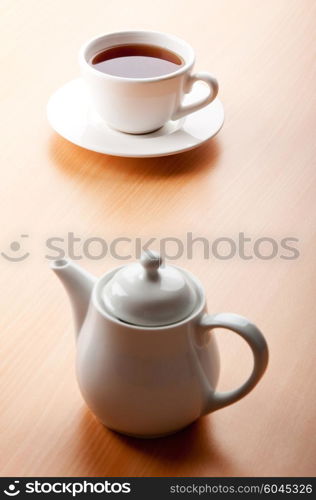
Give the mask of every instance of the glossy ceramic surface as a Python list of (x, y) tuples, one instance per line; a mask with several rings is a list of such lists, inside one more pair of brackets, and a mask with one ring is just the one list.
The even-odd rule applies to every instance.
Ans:
[[(166, 123), (162, 128), (152, 133), (141, 135), (126, 134), (113, 129), (106, 124), (94, 110), (91, 104), (87, 89), (81, 78), (69, 82), (55, 92), (49, 100), (47, 108), (48, 119), (53, 129), (63, 137), (73, 143), (86, 149), (105, 154), (124, 157), (153, 157), (170, 155), (186, 151), (197, 147), (217, 134), (223, 125), (224, 119), (224, 110), (221, 102), (217, 97), (213, 102), (202, 109), (184, 118)], [(206, 91), (201, 85), (197, 84), (192, 93), (197, 98), (204, 96)], [(194, 96), (190, 95), (185, 98), (185, 102), (191, 102)]]
[[(105, 425), (122, 433), (145, 437), (154, 437), (174, 432), (188, 425), (200, 416), (236, 402), (252, 390), (264, 373), (268, 360), (268, 348), (263, 336), (256, 326), (241, 316), (227, 313), (212, 315), (207, 314), (203, 287), (193, 275), (183, 270), (194, 285), (197, 298), (195, 307), (190, 316), (172, 325), (153, 327), (135, 326), (121, 321), (105, 311), (102, 295), (105, 286), (121, 268), (110, 271), (97, 280), (71, 261), (59, 260), (52, 263), (52, 268), (62, 281), (71, 299), (77, 330), (77, 377), (82, 394), (89, 407)], [(210, 331), (217, 327), (230, 329), (245, 339), (253, 352), (254, 366), (251, 375), (243, 385), (231, 392), (223, 393), (215, 391), (219, 373), (219, 360), (215, 340)]]
[(152, 251), (143, 254), (139, 262), (127, 265), (120, 269), (105, 286), (102, 292), (102, 301), (107, 312), (116, 318), (134, 325), (149, 326), (161, 326), (175, 323), (189, 316), (195, 307), (198, 299), (194, 284), (190, 280), (187, 275), (174, 266), (166, 266), (160, 256)]
[[(113, 128), (127, 133), (140, 134), (151, 132), (160, 128), (169, 120), (176, 120), (204, 107), (215, 99), (218, 92), (218, 84), (216, 79), (208, 73), (192, 73), (195, 58), (193, 49), (189, 44), (176, 36), (154, 31), (140, 31), (136, 30), (111, 33), (99, 36), (87, 42), (81, 49), (79, 53), (79, 62), (81, 73), (87, 85), (94, 108), (103, 119)], [(185, 63), (178, 70), (172, 73), (150, 78), (133, 78), (119, 77), (104, 73), (93, 67), (89, 62), (95, 54), (106, 48), (117, 45), (136, 44), (147, 44), (165, 48), (179, 55)], [(190, 92), (196, 81), (201, 81), (208, 87), (208, 93), (189, 104), (184, 104), (183, 99), (185, 94)]]

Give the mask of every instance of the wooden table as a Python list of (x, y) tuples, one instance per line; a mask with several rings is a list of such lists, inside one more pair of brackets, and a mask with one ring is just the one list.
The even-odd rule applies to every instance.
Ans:
[[(316, 473), (315, 412), (315, 228), (315, 30), (316, 6), (313, 0), (170, 1), (148, 2), (142, 0), (118, 1), (5, 1), (1, 5), (1, 89), (1, 251), (12, 257), (30, 253), (19, 263), (0, 256), (1, 288), (1, 475), (128, 476), (228, 476), (311, 475)], [(235, 311), (256, 321), (268, 340), (271, 356), (268, 371), (256, 389), (241, 402), (204, 418), (182, 432), (168, 438), (145, 441), (120, 436), (101, 426), (87, 409), (78, 391), (74, 371), (74, 340), (69, 303), (60, 284), (48, 267), (46, 239), (55, 236), (65, 238), (70, 231), (83, 240), (97, 235), (109, 242), (118, 237), (149, 238), (175, 237), (185, 241), (187, 233), (213, 241), (223, 236), (238, 241), (239, 232), (250, 238), (249, 251), (252, 256), (254, 241), (264, 237), (274, 238), (278, 245), (279, 255), (273, 259), (204, 258), (203, 249), (196, 243), (193, 260), (184, 255), (176, 261), (194, 272), (205, 284), (210, 312)], [(197, 69), (214, 72), (220, 83), (220, 96), (226, 109), (226, 122), (218, 137), (197, 150), (166, 158), (137, 160), (104, 156), (78, 148), (53, 133), (46, 120), (45, 107), (50, 94), (62, 84), (78, 75), (76, 52), (81, 43), (95, 34), (126, 28), (159, 29), (175, 33), (191, 42), (197, 51)], [(252, 358), (245, 344), (234, 335), (217, 331), (222, 359), (221, 389), (237, 387), (250, 371)], [(118, 263), (112, 256), (100, 260), (82, 259), (82, 265), (98, 276)], [(282, 260), (281, 239), (297, 238), (298, 259)], [(261, 252), (272, 252), (268, 244)], [(131, 249), (122, 245), (121, 252)]]

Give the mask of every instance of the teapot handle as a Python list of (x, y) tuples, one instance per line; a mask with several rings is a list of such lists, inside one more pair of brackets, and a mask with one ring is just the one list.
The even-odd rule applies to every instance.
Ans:
[(252, 372), (249, 378), (238, 388), (232, 391), (226, 392), (214, 392), (209, 396), (209, 400), (204, 414), (214, 411), (236, 402), (249, 393), (259, 381), (264, 373), (268, 363), (268, 347), (265, 338), (257, 327), (247, 319), (239, 315), (231, 313), (222, 313), (213, 315), (205, 315), (201, 321), (201, 325), (204, 331), (215, 328), (223, 328), (231, 330), (241, 336), (248, 344), (252, 351), (254, 359), (254, 364)]

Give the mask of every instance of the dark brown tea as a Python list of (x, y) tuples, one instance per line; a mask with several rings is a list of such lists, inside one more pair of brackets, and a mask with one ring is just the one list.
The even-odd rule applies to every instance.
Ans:
[(94, 55), (90, 61), (91, 65), (100, 71), (104, 73), (120, 77), (133, 78), (149, 78), (156, 77), (172, 73), (178, 70), (184, 63), (180, 56), (162, 47), (142, 44), (128, 44), (124, 45), (119, 45), (110, 47)]

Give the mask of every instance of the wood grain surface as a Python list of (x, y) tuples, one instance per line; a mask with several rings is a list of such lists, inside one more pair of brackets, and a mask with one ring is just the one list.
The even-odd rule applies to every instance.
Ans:
[[(1, 444), (0, 463), (1, 475), (47, 476), (279, 476), (313, 475), (316, 471), (315, 306), (315, 210), (316, 206), (315, 133), (315, 37), (316, 5), (313, 0), (201, 0), (119, 1), (1, 0), (1, 209), (0, 259), (1, 357)], [(246, 260), (237, 255), (232, 259), (205, 258), (197, 242), (192, 260), (185, 254), (176, 261), (196, 274), (205, 284), (210, 312), (232, 311), (245, 315), (258, 324), (268, 340), (271, 356), (268, 370), (257, 388), (241, 402), (199, 420), (181, 433), (162, 439), (144, 441), (121, 436), (104, 428), (87, 409), (79, 393), (74, 372), (75, 348), (70, 306), (61, 285), (48, 267), (46, 239), (55, 236), (65, 238), (70, 231), (82, 239), (98, 236), (109, 242), (118, 237), (157, 238), (175, 237), (185, 241), (188, 232), (211, 241), (224, 236), (237, 241), (241, 232), (251, 239), (249, 253), (258, 238), (273, 237), (280, 248), (282, 238), (295, 237), (299, 258), (290, 260), (279, 258)], [(110, 157), (83, 150), (57, 136), (47, 124), (45, 107), (53, 90), (78, 75), (77, 51), (82, 42), (98, 33), (127, 28), (155, 29), (174, 33), (190, 41), (197, 53), (196, 69), (214, 72), (220, 83), (220, 95), (226, 110), (226, 123), (218, 136), (197, 150), (166, 158), (138, 160)], [(220, 389), (234, 388), (242, 382), (251, 368), (251, 355), (242, 341), (232, 334), (217, 331), (222, 363)], [(99, 275), (118, 263), (109, 254), (101, 260), (82, 258), (82, 266)], [(24, 252), (31, 254), (19, 263), (7, 260)], [(121, 252), (135, 251), (127, 244), (121, 246)]]

